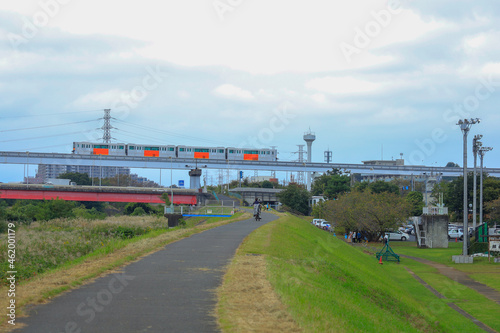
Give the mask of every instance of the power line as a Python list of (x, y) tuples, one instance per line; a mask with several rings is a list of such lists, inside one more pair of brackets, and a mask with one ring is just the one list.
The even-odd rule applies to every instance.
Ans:
[(187, 139), (202, 141), (211, 143), (213, 144), (225, 146), (226, 145), (219, 142), (191, 136), (184, 135), (169, 131), (169, 132), (157, 129), (143, 125), (139, 125), (131, 123), (122, 120), (116, 119), (115, 120), (126, 125), (146, 130), (155, 132), (166, 135), (171, 136)]
[(9, 116), (5, 117), (5, 116), (0, 117), (0, 119), (15, 118), (35, 117), (42, 117), (56, 115), (60, 115), (82, 113), (98, 112), (102, 112), (102, 108), (98, 110), (79, 111), (71, 112), (62, 112), (46, 114), (35, 114), (25, 115)]
[(35, 147), (33, 148), (31, 147), (23, 149), (7, 150), (8, 151), (16, 152), (23, 151), (31, 151), (43, 149), (50, 148), (65, 146), (68, 146), (68, 144), (57, 144), (59, 145), (55, 145), (40, 147)]
[(36, 137), (26, 138), (21, 138), (6, 140), (0, 141), (0, 143), (10, 142), (17, 141), (31, 140), (38, 139), (43, 139), (53, 137), (71, 135), (81, 133), (81, 131), (77, 131), (75, 132), (71, 132), (59, 134)]
[(18, 131), (27, 130), (44, 128), (53, 127), (70, 125), (84, 123), (94, 122), (99, 120), (101, 119), (93, 119), (95, 120), (82, 121), (69, 123), (50, 125), (41, 126), (26, 128), (13, 129), (5, 130), (0, 130), (0, 132), (7, 132)]

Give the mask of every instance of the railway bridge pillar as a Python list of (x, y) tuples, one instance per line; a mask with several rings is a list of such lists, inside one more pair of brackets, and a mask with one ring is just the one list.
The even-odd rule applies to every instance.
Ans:
[(201, 177), (202, 173), (201, 169), (196, 168), (189, 171), (190, 181), (190, 189), (197, 189), (201, 188)]

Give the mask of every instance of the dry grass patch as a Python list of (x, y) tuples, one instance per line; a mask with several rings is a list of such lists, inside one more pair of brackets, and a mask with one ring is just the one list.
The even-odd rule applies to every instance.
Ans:
[[(16, 317), (18, 318), (26, 315), (25, 307), (30, 304), (48, 303), (55, 296), (84, 284), (90, 283), (97, 278), (114, 272), (122, 266), (158, 251), (165, 245), (197, 233), (223, 225), (250, 218), (250, 214), (243, 214), (241, 216), (207, 225), (196, 226), (191, 228), (174, 230), (160, 234), (155, 237), (142, 237), (130, 240), (128, 244), (108, 254), (87, 257), (84, 261), (74, 263), (39, 275), (17, 286), (16, 295)], [(6, 316), (2, 316), (0, 320), (0, 332), (8, 332), (15, 328), (19, 328), (19, 324), (14, 327), (6, 323)], [(0, 308), (6, 309), (10, 300), (3, 296), (0, 300)], [(7, 287), (3, 285), (0, 289), (0, 295), (7, 295)]]
[(303, 332), (289, 314), (270, 284), (266, 277), (266, 262), (264, 256), (242, 255), (238, 252), (230, 266), (224, 278), (224, 282), (218, 291), (219, 303), (218, 321), (224, 332)]

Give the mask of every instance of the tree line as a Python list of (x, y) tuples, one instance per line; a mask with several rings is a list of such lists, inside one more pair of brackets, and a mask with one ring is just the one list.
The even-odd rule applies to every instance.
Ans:
[[(289, 211), (300, 214), (323, 218), (333, 222), (349, 231), (363, 230), (369, 240), (377, 239), (387, 230), (396, 229), (407, 221), (408, 216), (418, 216), (423, 213), (424, 201), (423, 192), (426, 184), (415, 184), (416, 191), (407, 190), (410, 181), (398, 179), (388, 182), (382, 180), (371, 182), (366, 181), (351, 184), (351, 175), (344, 173), (334, 168), (313, 181), (310, 193), (302, 186), (295, 184), (291, 184), (277, 196)], [(444, 180), (434, 186), (433, 196), (436, 201), (439, 197), (439, 193), (443, 193), (444, 203), (451, 213), (451, 220), (461, 219), (463, 207), (463, 176), (450, 181)], [(486, 220), (500, 221), (500, 179), (484, 175), (484, 210), (486, 214)], [(311, 210), (310, 201), (312, 196), (323, 196), (327, 200), (316, 205)], [(472, 202), (472, 175), (469, 179), (469, 201)]]

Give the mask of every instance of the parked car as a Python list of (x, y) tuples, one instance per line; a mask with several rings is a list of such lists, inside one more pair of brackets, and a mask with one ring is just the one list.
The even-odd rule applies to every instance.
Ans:
[(324, 221), (326, 220), (322, 219), (313, 219), (312, 222), (312, 224), (319, 227), (319, 224)]
[(452, 229), (448, 231), (448, 240), (455, 239), (459, 238), (457, 239), (463, 240), (463, 235), (464, 237), (463, 230), (464, 229)]
[(399, 230), (410, 235), (414, 232), (414, 226), (410, 224), (403, 226), (399, 228)]
[(327, 221), (323, 221), (319, 223), (318, 227), (324, 230), (328, 230), (331, 226), (329, 222)]
[(409, 239), (409, 235), (406, 233), (399, 230), (397, 231), (390, 231), (385, 233), (385, 235), (388, 235), (390, 241), (397, 240), (405, 241)]

